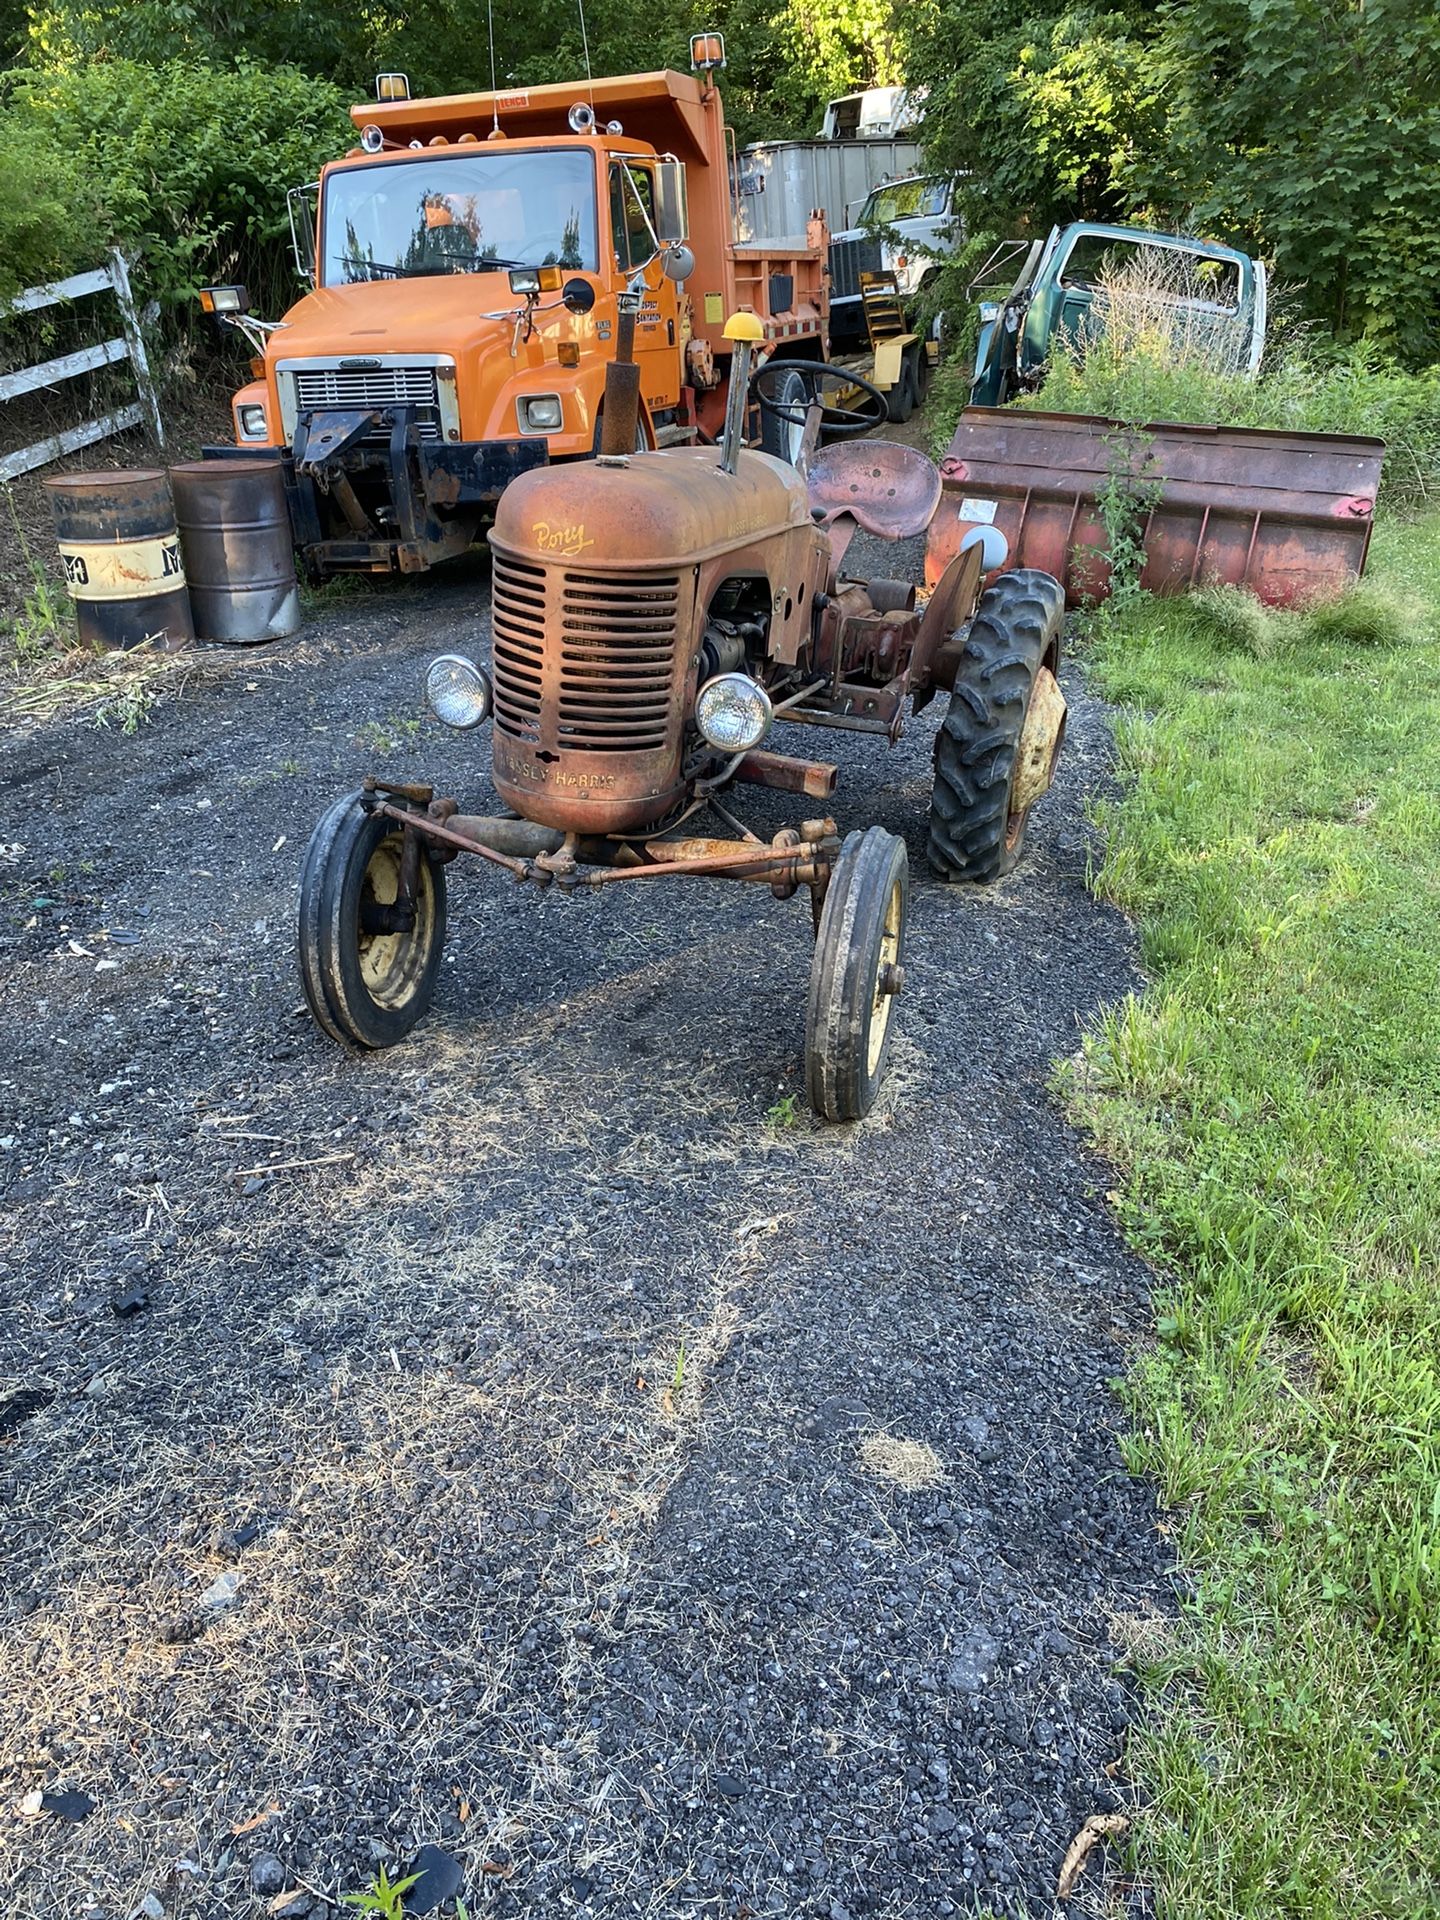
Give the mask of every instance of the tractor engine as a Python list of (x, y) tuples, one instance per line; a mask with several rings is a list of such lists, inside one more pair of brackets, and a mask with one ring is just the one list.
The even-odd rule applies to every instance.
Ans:
[(493, 778), (501, 798), (529, 821), (587, 836), (634, 832), (662, 822), (684, 799), (688, 735), (702, 679), (731, 662), (706, 643), (705, 615), (721, 583), (733, 577), (765, 578), (773, 591), (781, 646), (799, 647), (810, 626), (804, 591), (786, 593), (784, 582), (811, 578), (818, 542), (802, 478), (776, 460), (747, 459), (737, 474), (724, 473), (714, 448), (691, 448), (535, 470), (521, 476), (503, 493), (490, 541), (493, 559)]

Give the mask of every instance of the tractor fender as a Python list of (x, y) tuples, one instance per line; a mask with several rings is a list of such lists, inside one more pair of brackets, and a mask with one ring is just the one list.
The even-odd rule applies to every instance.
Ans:
[(900, 383), (906, 355), (921, 344), (919, 334), (905, 333), (882, 340), (875, 346), (872, 383), (884, 393)]

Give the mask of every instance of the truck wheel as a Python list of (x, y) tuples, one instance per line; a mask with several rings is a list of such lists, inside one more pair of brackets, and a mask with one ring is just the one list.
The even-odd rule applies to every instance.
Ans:
[(306, 999), (318, 1024), (335, 1040), (360, 1048), (383, 1049), (399, 1042), (430, 1007), (443, 947), (446, 921), (445, 871), (421, 846), (412, 928), (392, 931), (381, 924), (384, 909), (398, 898), (404, 832), (393, 820), (364, 811), (359, 793), (336, 802), (322, 818), (309, 843), (301, 873), (298, 921), (298, 965)]
[[(762, 450), (792, 465), (796, 462), (804, 432), (803, 420), (781, 419), (765, 408), (760, 408), (760, 444)], [(810, 402), (811, 390), (804, 376), (793, 369), (781, 375), (774, 383), (774, 390), (769, 396), (775, 405), (803, 415)]]
[(917, 376), (913, 355), (908, 352), (904, 358), (899, 380), (887, 392), (887, 417), (892, 424), (903, 424), (911, 418), (918, 400)]
[[(634, 452), (645, 452), (650, 450), (650, 442), (647, 438), (642, 408), (637, 416)], [(592, 443), (592, 457), (598, 457), (602, 441), (603, 431), (603, 413), (597, 417)]]
[(908, 865), (903, 841), (880, 827), (847, 834), (833, 871), (820, 917), (810, 982), (806, 1037), (807, 1091), (814, 1110), (823, 1120), (844, 1121), (860, 1119), (871, 1110), (884, 1075), (893, 1032), (895, 998), (902, 985), (908, 891)]
[(1055, 678), (1064, 610), (1064, 590), (1052, 576), (1033, 568), (1006, 573), (983, 595), (969, 629), (945, 717), (935, 740), (935, 771), (929, 820), (928, 861), (941, 879), (986, 883), (1008, 873), (1019, 859), (1030, 810), (1048, 785), (1063, 739), (1065, 703)]

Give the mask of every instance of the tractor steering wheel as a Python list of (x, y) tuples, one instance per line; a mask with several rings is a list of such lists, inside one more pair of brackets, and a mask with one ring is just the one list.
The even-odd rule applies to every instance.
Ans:
[[(833, 364), (786, 358), (770, 361), (752, 375), (751, 386), (761, 412), (786, 425), (804, 427), (810, 406), (818, 400), (824, 409), (823, 429), (830, 438), (843, 439), (857, 436), (885, 423), (889, 417), (886, 396), (868, 380), (846, 368)], [(804, 380), (808, 391), (805, 403), (778, 401), (767, 388), (781, 378), (799, 374)], [(867, 405), (861, 407), (843, 406), (825, 402), (824, 395), (827, 387), (842, 390), (859, 389)]]

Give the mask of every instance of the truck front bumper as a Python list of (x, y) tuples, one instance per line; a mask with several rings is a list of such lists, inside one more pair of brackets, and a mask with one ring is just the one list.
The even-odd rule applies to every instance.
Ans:
[(483, 513), (519, 473), (549, 462), (545, 439), (436, 443), (420, 440), (405, 409), (387, 409), (382, 413), (316, 413), (302, 416), (292, 448), (206, 447), (204, 457), (237, 458), (273, 457), (282, 463), (295, 544), (307, 574), (314, 580), (338, 572), (421, 572), (471, 545)]

